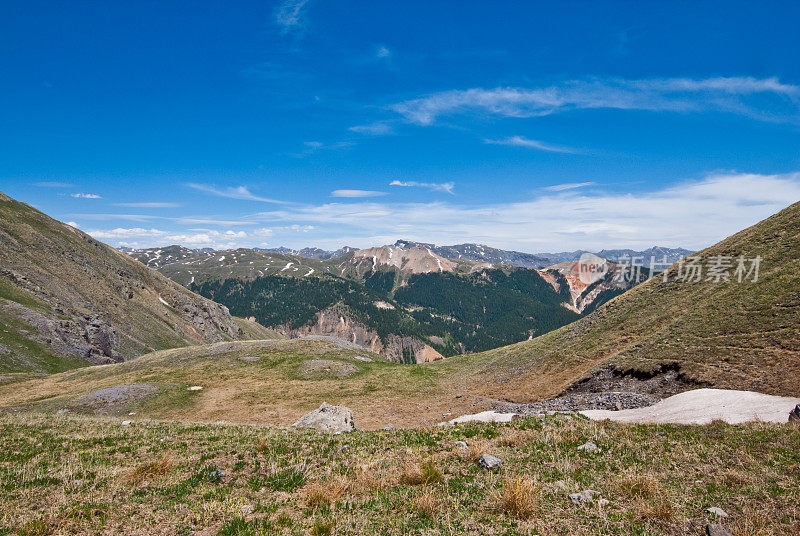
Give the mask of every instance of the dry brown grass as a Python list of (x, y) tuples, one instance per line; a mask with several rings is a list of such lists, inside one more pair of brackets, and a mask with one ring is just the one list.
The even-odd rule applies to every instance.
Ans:
[(426, 487), (412, 499), (412, 504), (413, 510), (419, 515), (432, 518), (441, 511), (442, 507), (441, 501), (436, 493), (433, 489)]
[(497, 441), (497, 446), (508, 447), (519, 447), (530, 442), (534, 436), (534, 432), (531, 430), (516, 430), (503, 434)]
[(637, 509), (641, 516), (641, 517), (652, 520), (664, 523), (672, 521), (675, 517), (675, 509), (671, 502), (660, 500), (652, 503), (642, 503)]
[(435, 466), (432, 461), (420, 462), (412, 458), (405, 458), (401, 464), (398, 479), (401, 484), (412, 485), (434, 484), (443, 482), (444, 478), (441, 472)]
[(350, 489), (350, 484), (345, 478), (340, 476), (328, 480), (312, 482), (303, 489), (303, 495), (306, 505), (310, 508), (314, 509), (333, 504), (345, 494)]
[(521, 519), (526, 519), (530, 517), (538, 505), (540, 492), (539, 488), (535, 481), (527, 477), (522, 476), (518, 477), (510, 477), (505, 480), (503, 484), (503, 489), (498, 499), (500, 507), (502, 510)]
[(174, 466), (174, 461), (170, 453), (166, 453), (157, 459), (140, 465), (127, 472), (123, 478), (124, 481), (135, 484), (147, 480), (164, 476), (170, 473)]
[(613, 481), (613, 487), (622, 495), (628, 497), (633, 497), (650, 498), (656, 496), (659, 492), (661, 488), (659, 481), (650, 474), (629, 474)]
[(480, 456), (486, 453), (489, 449), (488, 444), (484, 441), (478, 440), (474, 440), (469, 442), (467, 450), (465, 454), (466, 458), (473, 463), (477, 463)]

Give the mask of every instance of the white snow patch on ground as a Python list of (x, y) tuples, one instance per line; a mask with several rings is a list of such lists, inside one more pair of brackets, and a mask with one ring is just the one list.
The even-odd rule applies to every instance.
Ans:
[(315, 270), (313, 268), (309, 268), (311, 269), (302, 277), (307, 277), (314, 273)]
[(510, 422), (516, 414), (514, 413), (500, 413), (492, 410), (481, 412), (476, 414), (464, 415), (439, 425), (449, 425), (461, 423), (474, 422), (492, 423), (493, 422)]
[(281, 272), (287, 270), (292, 266), (293, 262), (289, 262), (285, 267), (280, 270)]
[(800, 398), (782, 397), (747, 391), (712, 389), (697, 389), (669, 397), (649, 407), (616, 411), (604, 410), (588, 410), (579, 412), (595, 421), (607, 419), (627, 423), (648, 423), (707, 424), (714, 420), (722, 420), (730, 424), (757, 421), (780, 423), (788, 422), (789, 413), (800, 402)]
[(159, 301), (163, 304), (169, 306), (169, 303), (166, 301), (160, 296), (158, 296)]

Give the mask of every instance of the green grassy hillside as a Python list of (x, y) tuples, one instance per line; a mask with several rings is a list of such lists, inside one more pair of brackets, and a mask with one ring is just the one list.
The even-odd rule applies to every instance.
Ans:
[[(582, 377), (587, 377), (603, 367), (643, 376), (668, 368), (677, 369), (684, 381), (700, 385), (751, 390), (790, 396), (800, 395), (800, 204), (794, 204), (780, 213), (697, 254), (704, 259), (704, 265), (720, 256), (733, 258), (730, 281), (707, 281), (707, 269), (699, 282), (681, 280), (678, 264), (667, 272), (667, 281), (658, 276), (614, 299), (590, 315), (570, 325), (535, 339), (466, 358), (459, 363), (459, 370), (450, 369), (465, 386), (472, 386), (484, 393), (520, 401), (534, 400), (553, 395)], [(757, 282), (749, 278), (740, 283), (733, 274), (739, 256), (762, 258)]]
[(245, 337), (242, 329), (224, 307), (198, 296), (156, 272), (70, 226), (52, 219), (30, 206), (16, 201), (0, 193), (0, 372), (54, 372), (93, 363), (107, 363), (137, 356), (155, 350)]

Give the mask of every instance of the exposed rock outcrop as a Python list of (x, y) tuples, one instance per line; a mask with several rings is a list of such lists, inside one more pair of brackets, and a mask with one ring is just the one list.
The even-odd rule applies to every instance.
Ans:
[(410, 355), (418, 363), (433, 361), (444, 358), (441, 354), (429, 345), (415, 338), (406, 336), (392, 335), (382, 339), (377, 332), (362, 323), (351, 318), (347, 311), (342, 308), (334, 307), (316, 313), (315, 322), (299, 328), (288, 330), (281, 330), (291, 337), (320, 336), (336, 337), (378, 354), (394, 362), (404, 362)]
[(36, 343), (36, 349), (23, 343), (9, 348), (15, 370), (51, 371), (80, 365), (82, 359), (95, 364), (116, 362), (158, 349), (241, 338), (243, 330), (225, 307), (200, 297), (124, 254), (105, 245), (71, 226), (58, 222), (29, 206), (0, 195), (0, 285), (4, 290), (0, 302), (0, 311), (18, 321), (13, 327), (19, 339)]
[(300, 428), (308, 428), (336, 434), (355, 431), (355, 427), (353, 413), (350, 409), (344, 406), (333, 406), (323, 402), (321, 406), (317, 409), (304, 415), (296, 422), (292, 426)]

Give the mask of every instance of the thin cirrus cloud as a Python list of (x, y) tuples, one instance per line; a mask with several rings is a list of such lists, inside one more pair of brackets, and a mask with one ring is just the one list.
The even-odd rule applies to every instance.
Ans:
[(578, 152), (576, 149), (547, 143), (536, 140), (529, 139), (523, 136), (513, 136), (502, 139), (485, 139), (483, 143), (497, 145), (505, 145), (539, 150), (548, 152), (563, 153), (574, 153)]
[(361, 134), (377, 136), (394, 134), (394, 130), (391, 125), (384, 122), (375, 122), (370, 124), (351, 126), (348, 130)]
[(90, 193), (73, 193), (70, 197), (81, 199), (101, 199), (101, 196), (96, 194)]
[(544, 190), (555, 192), (559, 192), (587, 187), (597, 184), (594, 182), (588, 181), (586, 182), (570, 183), (566, 183), (545, 187)]
[(195, 183), (187, 183), (187, 186), (196, 190), (210, 194), (219, 197), (242, 200), (281, 204), (287, 203), (284, 201), (258, 196), (250, 192), (248, 188), (244, 186), (219, 188), (211, 185)]
[(381, 196), (386, 195), (386, 192), (378, 191), (367, 190), (351, 189), (339, 189), (331, 192), (330, 196), (340, 198), (360, 198), (377, 197)]
[(288, 31), (302, 25), (301, 13), (308, 2), (308, 0), (284, 0), (278, 7), (275, 17), (277, 24), (283, 27), (283, 31)]
[(455, 182), (435, 183), (412, 181), (407, 181), (393, 180), (390, 184), (390, 186), (406, 187), (418, 187), (443, 192), (454, 195)]
[(423, 125), (432, 125), (441, 116), (477, 111), (505, 117), (534, 117), (581, 109), (603, 109), (690, 112), (726, 112), (764, 121), (800, 123), (800, 86), (782, 83), (776, 78), (759, 79), (750, 77), (719, 77), (703, 79), (674, 78), (633, 80), (621, 79), (572, 80), (558, 85), (531, 88), (505, 87), (444, 91), (393, 104), (390, 108), (411, 122)]
[(132, 202), (128, 203), (115, 203), (114, 206), (134, 208), (177, 208), (183, 206), (179, 203), (169, 202)]

